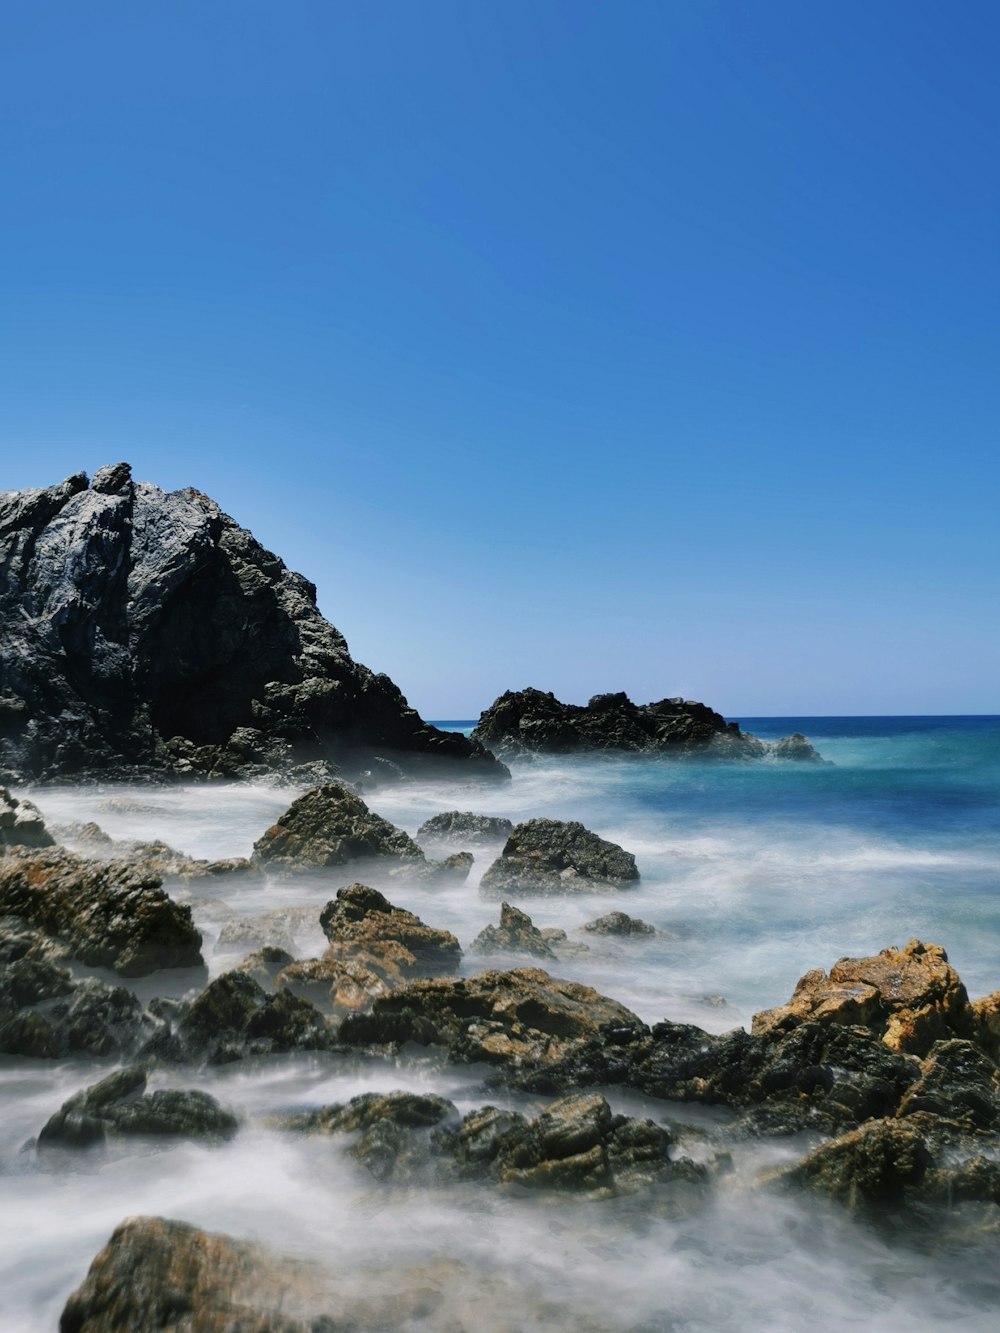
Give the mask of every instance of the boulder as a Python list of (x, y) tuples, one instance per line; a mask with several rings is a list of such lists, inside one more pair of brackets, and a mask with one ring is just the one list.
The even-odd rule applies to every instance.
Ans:
[(513, 831), (514, 825), (508, 818), (483, 815), (470, 812), (448, 811), (431, 817), (418, 828), (416, 838), (420, 844), (443, 844), (449, 846), (476, 846), (493, 843), (502, 843)]
[(633, 1012), (589, 987), (552, 977), (540, 968), (525, 968), (505, 972), (487, 971), (469, 978), (414, 981), (375, 1002), (370, 1013), (349, 1015), (341, 1025), (340, 1040), (351, 1045), (398, 1046), (410, 1041), (445, 1046), (452, 1061), (487, 1063), (519, 1070), (561, 1062), (588, 1045), (637, 1040), (647, 1029)]
[(133, 992), (92, 977), (75, 984), (60, 976), (49, 989), (57, 995), (69, 995), (69, 999), (59, 999), (43, 1012), (17, 1006), (10, 990), (0, 1001), (0, 1053), (46, 1059), (77, 1055), (96, 1057), (126, 1057), (136, 1053), (154, 1034), (158, 1023), (143, 1007)]
[(566, 822), (548, 819), (533, 819), (517, 826), (505, 844), (501, 855), (484, 874), (479, 889), (486, 896), (541, 895), (616, 890), (630, 887), (639, 877), (634, 856), (588, 830), (579, 822)]
[(0, 914), (17, 915), (34, 926), (63, 939), (76, 958), (89, 965), (109, 967), (128, 977), (141, 976), (162, 968), (187, 967), (201, 965), (201, 937), (192, 922), (190, 908), (173, 902), (163, 890), (159, 878), (118, 863), (102, 864), (86, 861), (61, 849), (19, 851), (0, 858)]
[(829, 1024), (861, 1025), (879, 1034), (890, 1048), (924, 1056), (938, 1039), (975, 1036), (975, 1018), (963, 983), (948, 962), (944, 949), (912, 939), (903, 949), (887, 948), (875, 956), (860, 959), (842, 958), (826, 973), (816, 968), (799, 980), (789, 1004), (757, 1014), (753, 1020), (753, 1032), (761, 1036), (774, 1029), (787, 1030), (806, 1020)]
[(595, 695), (583, 706), (562, 703), (551, 693), (531, 688), (504, 693), (483, 712), (472, 735), (499, 755), (514, 757), (533, 752), (561, 753), (600, 750), (666, 754), (671, 756), (742, 760), (763, 758), (773, 753), (775, 757), (820, 760), (810, 743), (797, 734), (774, 743), (762, 742), (701, 703), (674, 697), (643, 705), (635, 705), (624, 692)]
[(817, 1149), (796, 1166), (783, 1174), (782, 1179), (789, 1184), (816, 1190), (857, 1211), (903, 1204), (906, 1196), (920, 1189), (933, 1163), (933, 1157), (919, 1127), (908, 1120), (885, 1119), (873, 1121)]
[(1000, 1069), (970, 1042), (958, 1039), (936, 1042), (920, 1067), (920, 1077), (908, 1088), (897, 1113), (902, 1116), (924, 1113), (935, 1115), (953, 1122), (993, 1131), (1000, 1129)]
[(787, 737), (781, 738), (770, 744), (770, 754), (774, 759), (810, 763), (825, 763), (820, 754), (802, 733), (795, 732)]
[(100, 469), (91, 482), (81, 472), (50, 488), (0, 493), (0, 771), (29, 780), (138, 772), (227, 778), (332, 773), (339, 764), (353, 772), (377, 769), (376, 756), (411, 770), (504, 779), (509, 774), (478, 742), (425, 724), (390, 679), (353, 661), (343, 636), (318, 613), (315, 586), (262, 547), (207, 496), (189, 488), (171, 493), (132, 479), (127, 463)]
[(555, 959), (556, 954), (551, 944), (526, 913), (504, 901), (501, 905), (500, 921), (498, 926), (488, 925), (474, 941), (471, 947), (473, 952), (485, 955), (496, 953), (525, 953), (550, 960)]
[(407, 834), (371, 811), (360, 797), (339, 783), (329, 783), (304, 793), (254, 845), (253, 860), (268, 870), (295, 871), (346, 865), (353, 861), (423, 859), (423, 852)]
[(322, 958), (291, 963), (277, 974), (276, 984), (321, 1004), (328, 1003), (338, 1012), (347, 1012), (367, 1005), (373, 1000), (414, 977), (450, 974), (458, 969), (462, 952), (457, 938), (449, 932), (429, 927), (413, 914), (394, 906), (383, 894), (361, 883), (341, 888), (320, 914), (320, 923), (330, 943)]
[(145, 1070), (139, 1067), (130, 1067), (118, 1071), (69, 1099), (48, 1121), (39, 1134), (37, 1146), (79, 1148), (105, 1142), (109, 1138), (140, 1136), (181, 1137), (225, 1141), (235, 1135), (238, 1125), (236, 1117), (223, 1109), (212, 1096), (197, 1090), (163, 1090), (146, 1094), (147, 1077)]
[(0, 855), (8, 847), (43, 848), (53, 846), (55, 841), (47, 830), (39, 810), (30, 801), (15, 799), (5, 787), (0, 786)]
[(584, 924), (582, 930), (592, 933), (615, 936), (651, 936), (657, 933), (653, 926), (639, 919), (620, 911), (614, 911)]
[(136, 1217), (123, 1221), (94, 1260), (81, 1286), (69, 1298), (60, 1318), (60, 1333), (222, 1333), (322, 1333), (336, 1325), (308, 1314), (318, 1300), (315, 1278), (306, 1266), (276, 1259), (258, 1247), (220, 1234), (206, 1232), (182, 1222), (150, 1217)]

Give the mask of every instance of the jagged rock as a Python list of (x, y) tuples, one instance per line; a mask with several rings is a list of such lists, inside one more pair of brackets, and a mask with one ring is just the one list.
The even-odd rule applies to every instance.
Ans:
[(483, 712), (472, 735), (499, 754), (512, 757), (531, 752), (559, 753), (594, 750), (614, 750), (729, 759), (759, 759), (771, 754), (781, 758), (821, 761), (812, 746), (798, 734), (773, 743), (764, 742), (740, 729), (703, 704), (675, 697), (637, 706), (622, 692), (596, 695), (584, 706), (561, 703), (553, 694), (530, 688), (503, 694)]
[(1000, 1069), (970, 1042), (958, 1039), (937, 1042), (921, 1065), (919, 1079), (910, 1086), (899, 1107), (899, 1116), (927, 1113), (983, 1129), (1000, 1129)]
[(387, 872), (389, 879), (422, 884), (432, 887), (438, 887), (461, 884), (467, 879), (474, 862), (474, 856), (468, 852), (453, 853), (441, 861), (407, 858)]
[(297, 799), (279, 819), (254, 845), (253, 859), (269, 870), (291, 871), (339, 866), (361, 860), (413, 858), (423, 861), (423, 852), (407, 834), (371, 811), (360, 797), (339, 783), (330, 783), (309, 791)]
[(231, 1138), (238, 1128), (237, 1118), (221, 1107), (214, 1097), (197, 1090), (162, 1090), (146, 1095), (147, 1075), (141, 1067), (130, 1067), (120, 1070), (72, 1097), (50, 1118), (38, 1136), (38, 1146), (86, 1147), (115, 1137), (142, 1136), (184, 1137), (223, 1140)]
[(24, 958), (60, 963), (70, 956), (66, 946), (19, 917), (10, 915), (0, 917), (0, 965)]
[(90, 966), (109, 966), (125, 976), (140, 976), (161, 968), (201, 965), (201, 936), (193, 926), (190, 909), (173, 902), (162, 889), (159, 878), (121, 864), (88, 862), (61, 849), (30, 852), (20, 850), (0, 859), (0, 913), (15, 915), (65, 940), (75, 957)]
[(624, 936), (640, 935), (649, 936), (656, 934), (655, 928), (642, 920), (632, 917), (621, 911), (614, 911), (584, 924), (582, 929), (588, 932), (605, 935)]
[(556, 957), (553, 947), (540, 930), (535, 927), (530, 917), (519, 909), (505, 902), (501, 904), (500, 926), (488, 925), (471, 945), (473, 952), (486, 955), (499, 952), (526, 953), (551, 960)]
[(908, 1120), (874, 1120), (820, 1148), (782, 1176), (787, 1183), (817, 1190), (855, 1210), (901, 1204), (906, 1194), (920, 1187), (933, 1163), (932, 1155), (918, 1127)]
[(390, 680), (352, 661), (344, 637), (318, 613), (315, 587), (263, 548), (206, 496), (190, 488), (168, 494), (149, 483), (133, 483), (127, 463), (100, 469), (90, 486), (82, 472), (51, 488), (0, 493), (0, 770), (36, 780), (126, 770), (246, 778), (308, 766), (329, 776), (331, 765), (371, 768), (375, 754), (424, 771), (444, 770), (497, 779), (508, 774), (476, 741), (425, 724)]
[(451, 811), (436, 815), (428, 819), (417, 829), (416, 839), (421, 844), (444, 844), (450, 846), (478, 845), (503, 842), (514, 830), (513, 822), (507, 818), (482, 815), (469, 812)]
[(482, 894), (489, 896), (556, 894), (623, 889), (639, 879), (634, 856), (588, 830), (579, 822), (566, 822), (548, 819), (533, 819), (517, 826), (505, 844), (501, 855), (484, 874), (480, 887)]
[(322, 1014), (307, 1000), (284, 989), (270, 995), (251, 975), (238, 971), (230, 971), (215, 979), (173, 1022), (170, 1037), (157, 1039), (146, 1053), (171, 1063), (190, 1062), (224, 1064), (252, 1056), (281, 1053), (296, 1050), (328, 1050), (334, 1046), (333, 1035)]
[(40, 812), (30, 801), (15, 799), (5, 787), (0, 786), (0, 855), (8, 847), (42, 848), (54, 845), (54, 840), (47, 830)]
[(70, 1296), (60, 1318), (60, 1333), (237, 1333), (327, 1333), (337, 1326), (323, 1318), (303, 1313), (318, 1304), (317, 1282), (307, 1266), (274, 1259), (259, 1247), (163, 1218), (135, 1217), (117, 1227), (104, 1249), (96, 1256), (82, 1285)]
[(0, 964), (0, 1006), (7, 1005), (17, 1008), (66, 995), (71, 991), (73, 985), (69, 971), (45, 959), (22, 957), (8, 963)]
[(887, 948), (874, 957), (860, 959), (842, 958), (830, 969), (829, 976), (818, 968), (802, 977), (789, 1004), (755, 1015), (752, 1030), (759, 1035), (775, 1029), (786, 1030), (803, 1021), (862, 1025), (879, 1034), (890, 1048), (925, 1056), (935, 1041), (955, 1036), (970, 1037), (975, 1033), (974, 1015), (965, 988), (941, 947), (911, 939), (903, 949)]
[(379, 891), (358, 883), (343, 887), (320, 913), (320, 924), (330, 943), (323, 958), (290, 964), (277, 975), (276, 984), (321, 1003), (325, 1001), (344, 1012), (358, 1008), (412, 978), (453, 973), (461, 961), (461, 948), (454, 934), (425, 925), (418, 917), (391, 904)]
[(586, 986), (554, 978), (541, 969), (527, 968), (505, 972), (487, 971), (470, 978), (415, 981), (375, 1001), (371, 1013), (349, 1015), (341, 1026), (340, 1039), (350, 1045), (400, 1045), (409, 1041), (446, 1046), (451, 1060), (486, 1063), (519, 1068), (542, 1066), (564, 1060), (587, 1045), (633, 1041), (647, 1031), (632, 1011)]
[(49, 1014), (56, 1023), (56, 1038), (64, 1050), (100, 1057), (128, 1055), (137, 1049), (140, 1043), (150, 1035), (153, 1025), (133, 992), (124, 987), (112, 985), (98, 978), (88, 978), (75, 986), (70, 1001), (56, 1006)]
[(971, 1003), (972, 1036), (979, 1046), (995, 1061), (1000, 1061), (1000, 991), (996, 991)]
[(273, 990), (275, 986), (275, 979), (282, 970), (294, 964), (295, 960), (291, 953), (279, 947), (271, 946), (263, 946), (244, 957), (235, 970), (249, 976), (265, 990)]

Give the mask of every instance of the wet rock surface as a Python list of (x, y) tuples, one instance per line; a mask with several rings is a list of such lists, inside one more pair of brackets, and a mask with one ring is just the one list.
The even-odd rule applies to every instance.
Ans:
[(201, 965), (201, 936), (192, 923), (190, 908), (175, 903), (162, 889), (159, 877), (116, 863), (102, 864), (86, 861), (60, 849), (15, 852), (0, 859), (0, 914), (12, 914), (64, 940), (75, 957), (88, 965), (110, 967), (124, 976), (140, 976), (159, 969)]
[(340, 1040), (351, 1045), (398, 1046), (408, 1042), (446, 1047), (450, 1059), (461, 1062), (480, 1061), (512, 1069), (534, 1068), (562, 1061), (588, 1046), (633, 1041), (648, 1030), (631, 1011), (589, 987), (552, 977), (540, 968), (523, 968), (505, 972), (487, 971), (466, 979), (415, 981), (376, 1001), (370, 1013), (348, 1016), (340, 1028)]
[(625, 889), (640, 879), (634, 856), (612, 842), (603, 839), (575, 821), (566, 822), (548, 819), (533, 819), (517, 826), (506, 842), (501, 855), (483, 875), (480, 888), (485, 896), (542, 895)]
[(584, 706), (561, 703), (552, 693), (531, 688), (504, 693), (483, 712), (472, 735), (505, 758), (533, 752), (563, 753), (592, 750), (611, 750), (726, 759), (759, 759), (767, 756), (805, 762), (823, 762), (809, 742), (798, 733), (773, 743), (760, 741), (703, 704), (675, 697), (637, 706), (623, 692), (596, 695)]
[(191, 488), (169, 493), (133, 479), (127, 463), (100, 469), (90, 483), (82, 472), (48, 488), (0, 493), (0, 772), (27, 780), (127, 771), (234, 778), (333, 772), (331, 765), (371, 769), (374, 755), (423, 772), (454, 771), (501, 779), (507, 771), (475, 741), (425, 724), (389, 678), (352, 661), (344, 637), (318, 613), (314, 586), (257, 543), (208, 497)]
[(582, 928), (585, 932), (601, 935), (625, 937), (630, 936), (651, 936), (657, 933), (652, 925), (620, 911), (614, 911), (584, 924)]
[(504, 902), (501, 906), (499, 925), (486, 927), (474, 941), (471, 947), (472, 952), (484, 955), (496, 953), (524, 953), (553, 961), (557, 957), (554, 947), (542, 932), (533, 923), (530, 917), (518, 908)]
[(330, 783), (309, 791), (297, 799), (279, 819), (254, 845), (253, 861), (269, 870), (291, 871), (342, 866), (354, 861), (411, 859), (423, 861), (423, 852), (407, 834), (372, 812), (358, 795), (339, 783)]
[(146, 1094), (147, 1074), (140, 1066), (120, 1070), (72, 1097), (49, 1119), (38, 1136), (38, 1147), (82, 1148), (102, 1143), (109, 1139), (135, 1136), (180, 1137), (225, 1141), (237, 1133), (237, 1118), (221, 1107), (214, 1097), (201, 1091), (168, 1089)]

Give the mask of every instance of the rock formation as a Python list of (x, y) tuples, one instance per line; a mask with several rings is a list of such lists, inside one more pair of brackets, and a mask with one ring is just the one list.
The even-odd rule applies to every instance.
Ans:
[(309, 791), (297, 799), (272, 827), (268, 829), (254, 845), (254, 861), (266, 868), (289, 871), (341, 866), (360, 860), (423, 859), (423, 852), (406, 833), (371, 811), (362, 799), (339, 783), (329, 783)]
[(344, 637), (318, 613), (315, 586), (265, 549), (206, 496), (191, 488), (171, 493), (132, 479), (127, 463), (99, 469), (90, 482), (82, 472), (50, 488), (0, 493), (0, 779), (37, 780), (123, 772), (243, 777), (290, 771), (305, 764), (329, 774), (331, 762), (357, 772), (372, 768), (376, 757), (428, 772), (442, 769), (497, 779), (507, 771), (475, 741), (431, 727), (411, 708), (390, 679), (352, 661)]
[(701, 703), (674, 698), (636, 706), (623, 692), (596, 695), (584, 706), (561, 703), (552, 693), (529, 688), (504, 693), (482, 713), (472, 736), (501, 756), (512, 757), (531, 752), (565, 753), (582, 751), (611, 750), (738, 760), (760, 759), (770, 755), (785, 760), (823, 762), (813, 746), (799, 733), (772, 743), (761, 741)]
[(512, 821), (506, 818), (482, 815), (470, 812), (448, 811), (431, 817), (418, 828), (416, 838), (422, 844), (440, 843), (446, 846), (463, 846), (502, 843), (514, 829)]
[(566, 822), (548, 819), (534, 819), (518, 825), (508, 839), (499, 858), (488, 868), (481, 881), (480, 890), (485, 896), (546, 895), (623, 889), (632, 886), (639, 878), (634, 856), (616, 844), (601, 838), (576, 821)]

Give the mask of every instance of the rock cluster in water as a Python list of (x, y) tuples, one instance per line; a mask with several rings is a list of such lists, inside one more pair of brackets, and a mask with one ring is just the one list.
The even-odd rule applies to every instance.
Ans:
[(269, 552), (206, 496), (190, 488), (170, 493), (132, 478), (127, 463), (99, 469), (90, 480), (81, 472), (50, 488), (0, 493), (0, 778), (21, 781), (131, 772), (243, 778), (279, 773), (379, 770), (392, 774), (395, 765), (453, 769), (490, 778), (506, 777), (506, 770), (477, 742), (427, 725), (388, 678), (352, 661), (344, 637), (318, 613), (315, 587)]
[(595, 695), (585, 706), (562, 703), (551, 693), (531, 688), (507, 692), (495, 700), (481, 715), (472, 735), (496, 753), (507, 758), (534, 752), (560, 753), (607, 750), (749, 761), (770, 756), (781, 759), (815, 763), (823, 761), (812, 745), (799, 732), (771, 743), (759, 740), (702, 703), (674, 697), (643, 705), (634, 704), (624, 692)]

